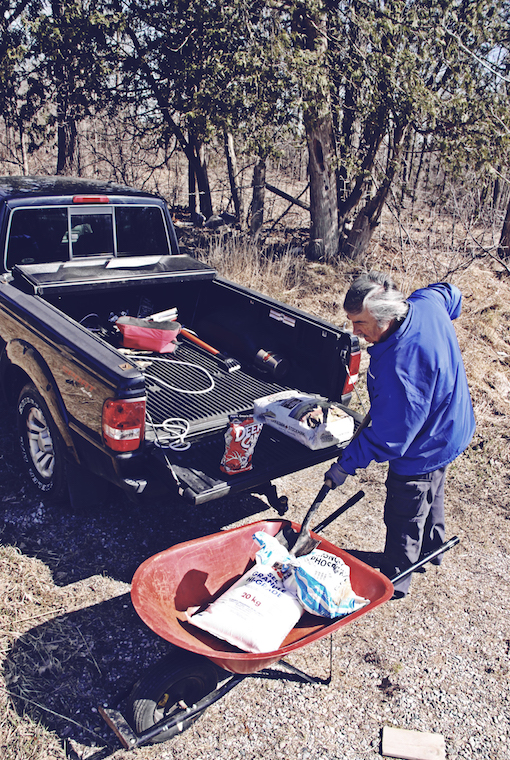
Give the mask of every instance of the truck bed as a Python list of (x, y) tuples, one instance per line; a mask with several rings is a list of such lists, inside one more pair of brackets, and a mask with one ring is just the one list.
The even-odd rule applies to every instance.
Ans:
[[(146, 378), (147, 398), (147, 409), (154, 423), (162, 424), (167, 417), (182, 417), (188, 421), (190, 428), (190, 438), (202, 437), (206, 433), (225, 428), (229, 415), (253, 411), (253, 400), (285, 389), (287, 386), (258, 377), (253, 376), (242, 369), (230, 373), (221, 367), (221, 363), (212, 356), (189, 343), (184, 339), (180, 339), (177, 350), (166, 358), (153, 356), (151, 365), (143, 370)], [(151, 357), (144, 358), (141, 363), (151, 362)], [(149, 424), (146, 437), (152, 438)], [(157, 381), (162, 381), (168, 388)]]
[[(286, 389), (284, 385), (252, 377), (241, 369), (232, 373), (219, 369), (216, 360), (193, 346), (181, 342), (175, 354), (175, 361), (156, 362), (146, 370), (147, 407), (153, 421), (160, 425), (168, 415), (186, 418), (191, 426), (186, 440), (192, 442), (191, 449), (181, 452), (155, 448), (154, 459), (160, 470), (168, 472), (168, 459), (183, 488), (183, 496), (189, 501), (198, 504), (232, 493), (251, 489), (255, 490), (273, 479), (338, 456), (341, 447), (312, 451), (300, 443), (265, 425), (253, 453), (253, 471), (229, 476), (219, 470), (219, 466), (225, 447), (224, 431), (229, 415), (252, 411), (255, 399)], [(197, 371), (194, 378), (178, 360), (205, 367), (214, 379), (215, 387), (208, 395), (207, 415), (199, 396), (177, 396), (150, 384), (151, 377), (156, 376), (175, 386), (198, 389), (203, 388), (203, 375)], [(157, 437), (148, 425), (146, 439), (154, 441)], [(353, 415), (357, 426), (357, 415)]]
[[(349, 400), (343, 395), (350, 352), (359, 349), (356, 339), (338, 327), (217, 276), (208, 266), (181, 255), (141, 261), (74, 261), (61, 264), (18, 266), (13, 272), (15, 285), (40, 301), (47, 302), (80, 326), (78, 340), (84, 341), (84, 328), (119, 351), (127, 362), (137, 367), (144, 378), (147, 401), (147, 417), (144, 449), (145, 459), (168, 483), (178, 481), (181, 494), (196, 504), (239, 491), (263, 489), (273, 479), (333, 458), (339, 454), (339, 447), (314, 451), (265, 425), (257, 444), (251, 472), (226, 476), (219, 468), (225, 445), (224, 434), (230, 415), (253, 412), (254, 400), (285, 389), (299, 390), (336, 401), (346, 408)], [(114, 324), (120, 314), (139, 318), (171, 308), (177, 308), (179, 323), (238, 362), (240, 367), (233, 372), (220, 360), (180, 335), (175, 352), (161, 355), (124, 348)], [(186, 439), (192, 445), (187, 451), (176, 451), (168, 447), (158, 430), (169, 417), (183, 419), (189, 427)], [(277, 378), (254, 360), (260, 349), (272, 351), (285, 359), (288, 370), (283, 378)], [(136, 478), (136, 461), (129, 464)], [(78, 415), (79, 409), (74, 405), (71, 410)], [(142, 464), (139, 477), (144, 478)]]

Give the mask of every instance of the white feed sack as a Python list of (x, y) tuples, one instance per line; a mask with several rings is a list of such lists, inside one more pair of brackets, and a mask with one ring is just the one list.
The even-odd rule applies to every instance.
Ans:
[(354, 419), (340, 408), (331, 404), (324, 399), (309, 395), (293, 390), (278, 392), (254, 401), (254, 415), (257, 420), (277, 429), (313, 450), (325, 448), (348, 441), (352, 437), (354, 430)]
[(282, 580), (271, 567), (265, 567), (257, 563), (230, 588), (203, 611), (187, 617), (192, 624), (248, 652), (269, 652), (278, 649), (285, 638), (299, 620), (304, 610), (294, 594), (285, 588)]

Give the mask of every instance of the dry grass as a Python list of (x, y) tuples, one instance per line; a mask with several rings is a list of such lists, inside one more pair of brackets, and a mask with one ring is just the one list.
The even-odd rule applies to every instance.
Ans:
[(303, 252), (290, 242), (283, 245), (276, 251), (267, 245), (262, 256), (257, 243), (247, 238), (239, 239), (229, 233), (218, 235), (212, 239), (211, 244), (203, 256), (211, 266), (223, 273), (234, 282), (241, 282), (245, 287), (260, 291), (260, 284), (264, 283), (273, 297), (288, 302), (294, 290), (300, 286), (305, 279), (307, 266)]
[[(116, 741), (97, 716), (96, 704), (125, 689), (164, 646), (150, 631), (144, 630), (130, 606), (127, 594), (132, 574), (142, 560), (171, 544), (196, 535), (198, 522), (204, 532), (211, 532), (260, 510), (260, 503), (249, 496), (233, 501), (215, 502), (205, 521), (203, 511), (154, 499), (146, 513), (126, 504), (115, 494), (106, 507), (94, 504), (84, 513), (74, 512), (67, 506), (50, 510), (33, 500), (20, 483), (14, 451), (15, 439), (9, 422), (0, 433), (0, 499), (3, 521), (2, 544), (0, 548), (0, 644), (2, 663), (0, 682), (0, 756), (6, 760), (48, 760), (91, 756), (97, 747), (116, 748)], [(298, 237), (290, 236), (279, 250), (272, 246), (262, 259), (251, 244), (238, 245), (236, 239), (217, 235), (206, 256), (224, 275), (342, 325), (345, 320), (342, 308), (343, 293), (351, 279), (362, 270), (373, 268), (390, 270), (404, 291), (447, 278), (459, 286), (464, 294), (464, 310), (456, 325), (471, 388), (478, 428), (468, 452), (452, 467), (459, 493), (455, 508), (470, 510), (461, 499), (475, 493), (478, 501), (490, 503), (509, 520), (510, 314), (510, 278), (505, 269), (489, 257), (475, 258), (481, 251), (446, 219), (409, 219), (406, 226), (388, 215), (363, 263), (339, 262), (336, 266), (307, 262), (297, 250)], [(131, 757), (151, 759), (166, 757), (158, 747), (135, 751)], [(489, 241), (493, 231), (481, 232), (479, 240)]]

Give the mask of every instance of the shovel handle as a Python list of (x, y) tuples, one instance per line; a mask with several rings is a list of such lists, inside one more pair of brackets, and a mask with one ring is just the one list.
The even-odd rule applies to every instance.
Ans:
[(327, 483), (324, 483), (311, 506), (308, 511), (302, 523), (301, 532), (302, 534), (309, 529), (309, 525), (313, 516), (318, 508), (321, 504), (331, 489)]
[[(317, 506), (321, 504), (331, 489), (330, 481), (326, 480), (321, 488), (314, 501), (307, 515)], [(306, 521), (306, 516), (305, 519)]]
[(197, 336), (193, 333), (182, 327), (179, 333), (189, 340), (213, 355), (217, 355), (220, 353), (219, 350), (202, 340)]
[(322, 531), (342, 514), (359, 501), (365, 496), (365, 492), (362, 489), (350, 498), (340, 507), (332, 513), (311, 530), (316, 534)]
[[(324, 483), (311, 506), (306, 514), (301, 526), (299, 533), (292, 549), (292, 553), (295, 556), (301, 556), (301, 553), (304, 553), (304, 548), (312, 541), (310, 535), (310, 530), (309, 526), (312, 518), (324, 499), (331, 489), (326, 483)], [(309, 546), (307, 551), (310, 551)]]

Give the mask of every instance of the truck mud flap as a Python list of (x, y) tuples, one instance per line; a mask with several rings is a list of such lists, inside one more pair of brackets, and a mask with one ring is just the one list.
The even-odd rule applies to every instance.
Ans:
[(251, 471), (227, 476), (219, 467), (225, 448), (224, 436), (222, 432), (195, 442), (187, 451), (177, 452), (167, 448), (155, 447), (152, 453), (152, 464), (158, 475), (169, 484), (177, 480), (180, 495), (189, 502), (197, 505), (232, 494), (244, 491), (258, 491), (274, 479), (338, 457), (344, 446), (335, 446), (313, 452), (303, 445), (271, 428), (264, 427), (257, 443), (253, 457), (253, 467)]

